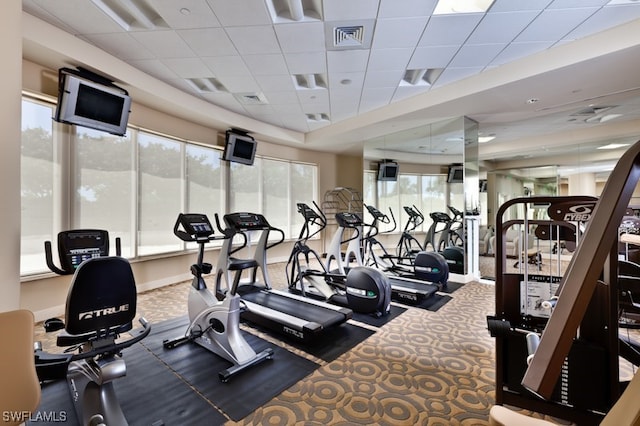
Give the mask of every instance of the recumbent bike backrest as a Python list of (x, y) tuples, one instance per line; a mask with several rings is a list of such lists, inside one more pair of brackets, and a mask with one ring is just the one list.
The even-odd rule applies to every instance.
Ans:
[(96, 332), (111, 331), (115, 329), (122, 331), (132, 328), (132, 322), (136, 314), (136, 306), (137, 296), (134, 276), (129, 263), (126, 259), (117, 256), (92, 258), (81, 263), (76, 270), (67, 297), (65, 314), (66, 318), (66, 331), (71, 334), (76, 335)]

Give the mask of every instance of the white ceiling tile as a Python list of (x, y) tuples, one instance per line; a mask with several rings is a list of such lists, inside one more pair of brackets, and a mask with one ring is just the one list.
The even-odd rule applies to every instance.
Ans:
[(305, 119), (302, 109), (298, 103), (278, 104), (273, 104), (269, 102), (273, 110), (280, 115), (288, 115), (292, 116), (297, 114), (300, 119)]
[(516, 11), (512, 12), (488, 13), (480, 22), (465, 43), (477, 44), (500, 43), (506, 43), (510, 42), (528, 26), (538, 15), (539, 11)]
[(526, 42), (524, 43), (511, 43), (491, 62), (491, 66), (501, 65), (526, 56), (545, 50), (553, 45), (553, 42)]
[(183, 78), (198, 78), (213, 77), (213, 73), (200, 58), (169, 58), (161, 60), (165, 65), (179, 76)]
[(242, 114), (246, 114), (246, 110), (244, 108), (231, 93), (219, 92), (221, 93), (207, 93), (202, 95), (202, 97), (217, 105), (229, 110), (235, 112)]
[(392, 48), (400, 48), (415, 45), (421, 36), (428, 18), (424, 17), (419, 17), (415, 18), (396, 19), (378, 19), (376, 25), (372, 46), (373, 49)]
[(392, 99), (392, 102), (395, 102), (412, 97), (425, 92), (429, 90), (430, 86), (399, 86), (395, 92)]
[(463, 79), (471, 76), (477, 74), (482, 71), (483, 67), (477, 67), (461, 68), (449, 67), (443, 71), (443, 72), (435, 82), (432, 87), (437, 87), (441, 86)]
[(416, 48), (414, 53), (406, 69), (437, 68), (443, 68), (447, 66), (458, 51), (460, 47), (457, 45), (451, 45), (447, 46), (428, 46)]
[(173, 0), (153, 0), (152, 5), (156, 11), (171, 28), (175, 29), (219, 27), (220, 23), (208, 4), (205, 0), (180, 0), (180, 3)]
[(184, 58), (196, 56), (183, 39), (175, 32), (171, 30), (161, 30), (163, 31), (143, 32), (137, 32), (131, 33), (131, 36), (144, 46), (158, 58)]
[(235, 93), (256, 92), (260, 92), (261, 90), (260, 86), (257, 83), (252, 76), (222, 76), (218, 78), (218, 79), (230, 93)]
[(595, 12), (596, 8), (582, 8), (578, 9), (568, 9), (546, 10), (527, 27), (515, 40), (519, 42), (538, 41), (554, 41), (562, 38), (587, 19)]
[(393, 71), (368, 71), (366, 74), (363, 86), (366, 92), (371, 89), (397, 87), (404, 74), (405, 70), (395, 70)]
[(288, 53), (321, 52), (325, 50), (325, 43), (324, 24), (321, 22), (307, 22), (303, 23), (289, 24), (274, 25), (275, 32), (283, 52)]
[(267, 104), (265, 105), (243, 105), (244, 109), (248, 111), (250, 114), (255, 115), (274, 115), (275, 113), (272, 106)]
[(143, 60), (134, 60), (130, 61), (131, 65), (161, 80), (174, 79), (178, 77), (175, 73), (159, 60), (157, 59), (147, 59)]
[(548, 5), (548, 9), (580, 8), (593, 6), (596, 7), (604, 6), (612, 0), (554, 0)]
[(302, 90), (297, 92), (298, 97), (304, 111), (307, 112), (309, 111), (303, 107), (306, 105), (320, 105), (321, 108), (325, 106), (328, 111), (329, 99), (329, 92), (325, 89), (309, 89), (307, 90)]
[(240, 54), (245, 55), (275, 53), (280, 53), (280, 48), (273, 28), (270, 24), (269, 26), (232, 27), (226, 29), (228, 35), (234, 45)]
[(396, 90), (396, 87), (381, 87), (379, 88), (370, 88), (364, 91), (363, 91), (359, 107), (359, 112), (362, 113), (385, 106), (389, 104)]
[(206, 29), (200, 29), (178, 30), (177, 33), (190, 47), (194, 52), (200, 56), (227, 56), (236, 55), (238, 52), (226, 33), (223, 28), (210, 28)]
[(298, 106), (299, 100), (296, 91), (290, 91), (276, 92), (267, 90), (263, 90), (263, 94), (268, 98), (270, 104), (275, 105), (293, 105)]
[(287, 53), (284, 55), (290, 74), (323, 74), (327, 72), (326, 56), (325, 52), (314, 52), (310, 53)]
[(353, 91), (355, 87), (360, 91), (364, 83), (365, 72), (337, 72), (329, 75), (329, 86), (332, 91), (332, 99), (335, 92), (344, 90)]
[(297, 131), (302, 133), (306, 133), (311, 130), (305, 120), (303, 123), (300, 119), (295, 116), (294, 117), (282, 116), (281, 118), (283, 123), (283, 127), (292, 130)]
[(288, 75), (255, 75), (254, 77), (256, 81), (263, 90), (282, 91), (290, 91), (294, 92), (295, 88), (291, 76), (287, 74)]
[(154, 55), (135, 39), (130, 36), (130, 34), (122, 32), (123, 33), (97, 34), (89, 34), (85, 36), (88, 41), (117, 57), (126, 60), (153, 59)]
[(244, 60), (247, 66), (253, 75), (289, 75), (289, 71), (283, 56), (280, 54), (258, 54), (256, 55), (245, 55)]
[(401, 17), (430, 16), (435, 8), (438, 0), (381, 0), (378, 14), (378, 18)]
[(377, 71), (392, 70), (405, 69), (410, 59), (414, 49), (412, 47), (408, 48), (375, 49), (371, 50), (369, 61), (368, 69)]
[(601, 9), (565, 37), (568, 40), (575, 40), (600, 31), (640, 18), (640, 4), (634, 5), (622, 5), (605, 7)]
[(506, 46), (505, 42), (498, 44), (487, 44), (471, 45), (467, 44), (463, 45), (448, 66), (452, 67), (461, 67), (465, 68), (472, 67), (482, 67), (487, 66)]
[(210, 5), (218, 19), (223, 26), (239, 26), (260, 25), (271, 24), (272, 20), (267, 8), (263, 0), (207, 0), (208, 4)]
[(72, 26), (75, 34), (115, 33), (125, 30), (113, 20), (105, 13), (92, 3), (85, 0), (68, 0), (64, 1), (54, 0), (40, 0), (36, 3), (50, 14)]
[(419, 46), (447, 45), (462, 44), (466, 40), (483, 17), (483, 14), (462, 14), (458, 15), (439, 15), (431, 17), (419, 42)]
[(206, 57), (202, 58), (203, 62), (212, 70), (215, 76), (234, 76), (251, 75), (250, 71), (241, 57), (237, 55), (233, 56), (228, 56)]
[(504, 12), (513, 11), (536, 10), (542, 10), (554, 0), (495, 0), (491, 6), (489, 12)]
[(378, 6), (379, 0), (351, 0), (347, 1), (343, 0), (323, 0), (324, 16), (324, 20), (328, 21), (356, 19), (367, 19), (376, 18), (378, 11)]
[(328, 69), (329, 73), (338, 72), (353, 72), (364, 71), (366, 70), (369, 57), (369, 50), (343, 50), (341, 51), (327, 51), (327, 57)]

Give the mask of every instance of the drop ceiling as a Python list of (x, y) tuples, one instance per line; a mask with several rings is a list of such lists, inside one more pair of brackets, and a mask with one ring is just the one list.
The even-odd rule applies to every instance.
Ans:
[[(100, 69), (130, 87), (135, 100), (167, 100), (163, 106), (184, 117), (198, 112), (157, 92), (156, 79), (191, 97), (231, 113), (219, 115), (226, 126), (248, 128), (268, 140), (336, 152), (352, 152), (361, 148), (362, 141), (464, 115), (478, 121), (481, 134), (496, 137), (480, 148), (480, 159), (487, 162), (534, 162), (545, 165), (564, 156), (569, 157), (612, 141), (634, 142), (640, 137), (640, 0), (495, 0), (487, 12), (434, 15), (435, 0), (22, 0), (25, 13), (46, 22), (102, 50), (149, 76), (148, 80), (127, 81), (127, 76), (108, 69)], [(25, 58), (45, 62), (40, 50), (32, 42), (24, 42)], [(94, 66), (59, 55), (57, 66)], [(209, 123), (220, 128), (220, 121)]]

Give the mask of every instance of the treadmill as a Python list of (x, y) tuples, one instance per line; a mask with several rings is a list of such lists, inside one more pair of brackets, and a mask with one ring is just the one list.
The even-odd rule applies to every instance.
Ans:
[[(240, 283), (237, 291), (241, 298), (242, 309), (241, 314), (242, 319), (302, 342), (308, 342), (327, 330), (341, 325), (352, 317), (352, 310), (271, 288), (267, 267), (266, 256), (267, 250), (284, 241), (284, 232), (270, 225), (263, 215), (254, 213), (241, 212), (224, 215), (225, 229), (222, 229), (216, 215), (217, 225), (226, 236), (219, 255), (216, 276), (216, 290), (221, 292), (223, 287), (230, 288), (231, 274), (240, 265), (246, 265), (250, 273), (249, 281)], [(251, 250), (250, 244), (251, 236), (256, 233), (260, 234), (250, 259), (239, 259), (232, 256), (243, 249)], [(280, 234), (280, 238), (274, 242), (269, 242), (269, 236), (272, 231)], [(240, 235), (244, 242), (233, 248), (234, 237)], [(262, 282), (258, 282), (257, 269), (261, 270)]]

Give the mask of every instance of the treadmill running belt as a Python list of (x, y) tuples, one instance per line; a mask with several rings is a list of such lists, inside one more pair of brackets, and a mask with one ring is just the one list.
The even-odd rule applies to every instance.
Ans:
[(314, 304), (301, 301), (277, 294), (266, 291), (256, 291), (247, 293), (242, 295), (242, 299), (267, 307), (280, 312), (313, 322), (320, 324), (325, 328), (345, 322), (345, 315), (337, 311), (319, 306)]

